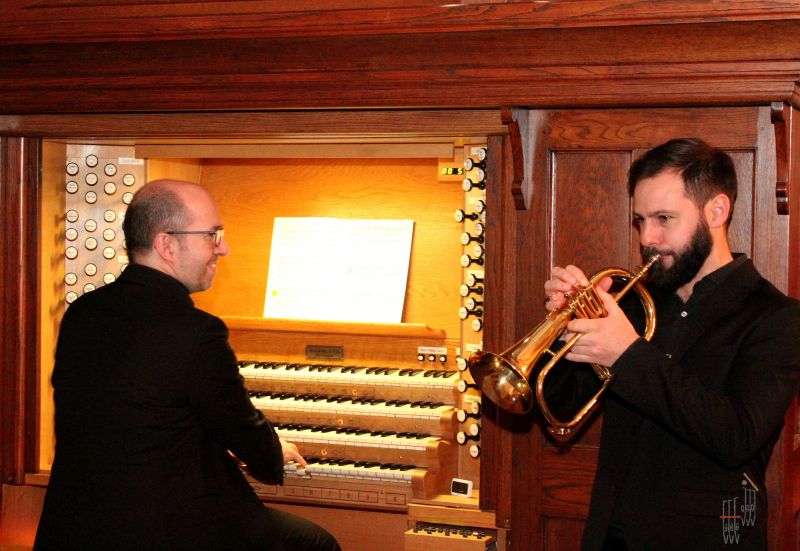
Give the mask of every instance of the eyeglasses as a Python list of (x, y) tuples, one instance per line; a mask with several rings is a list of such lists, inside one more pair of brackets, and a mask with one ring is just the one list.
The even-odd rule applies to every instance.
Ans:
[(215, 246), (219, 246), (221, 242), (224, 235), (224, 228), (219, 228), (215, 230), (182, 230), (170, 231), (164, 232), (170, 235), (188, 235), (193, 234), (202, 235), (206, 235), (213, 238)]

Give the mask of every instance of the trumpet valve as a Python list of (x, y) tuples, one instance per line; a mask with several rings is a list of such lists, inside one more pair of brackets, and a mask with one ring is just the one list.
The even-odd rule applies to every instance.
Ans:
[(587, 286), (575, 286), (576, 292), (570, 294), (570, 307), (573, 314), (577, 317), (587, 319), (595, 319), (607, 316), (607, 312), (600, 299), (595, 292), (593, 283), (590, 282)]

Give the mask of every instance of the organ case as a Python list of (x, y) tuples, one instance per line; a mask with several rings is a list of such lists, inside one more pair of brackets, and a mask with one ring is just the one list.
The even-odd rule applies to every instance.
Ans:
[[(480, 510), (480, 398), (460, 360), (481, 345), (485, 202), (485, 142), (454, 140), (450, 142), (376, 145), (296, 146), (297, 157), (269, 155), (270, 145), (223, 144), (219, 147), (196, 145), (45, 143), (43, 155), (47, 163), (45, 217), (56, 221), (57, 239), (42, 250), (46, 294), (42, 307), (58, 319), (75, 295), (92, 290), (85, 273), (72, 282), (64, 276), (83, 269), (88, 251), (81, 247), (67, 259), (79, 269), (65, 268), (66, 233), (82, 244), (96, 232), (80, 225), (100, 214), (85, 198), (84, 181), (76, 192), (69, 163), (81, 163), (81, 175), (95, 167), (86, 165), (87, 156), (121, 162), (142, 161), (143, 181), (166, 177), (194, 180), (208, 188), (219, 202), (231, 254), (220, 261), (213, 289), (193, 296), (196, 305), (225, 319), (252, 402), (272, 420), (283, 437), (296, 443), (310, 464), (304, 471), (289, 465), (284, 486), (270, 486), (251, 480), (260, 497), (274, 506), (295, 510), (323, 524), (351, 549), (369, 545), (363, 533), (352, 537), (340, 524), (371, 514), (398, 537), (378, 540), (388, 549), (403, 549), (402, 531), (407, 530), (406, 545), (417, 550), (421, 538), (442, 539), (444, 532), (419, 528), (430, 525), (482, 530), (477, 544), (497, 545), (493, 514)], [(313, 216), (361, 219), (413, 219), (414, 231), (402, 323), (366, 323), (262, 318), (273, 221), (277, 217)], [(41, 465), (46, 469), (52, 459), (51, 401), (43, 401)], [(50, 396), (48, 354), (57, 330), (55, 325), (43, 329), (43, 397)], [(453, 479), (473, 482), (470, 496), (450, 494)], [(123, 270), (126, 261), (123, 250), (111, 263)], [(121, 193), (117, 208), (117, 224), (125, 214)], [(114, 224), (100, 220), (98, 236)], [(67, 211), (78, 209), (78, 221), (67, 218)], [(464, 169), (464, 158), (473, 159), (476, 166)], [(100, 171), (98, 180), (102, 186), (110, 177)]]

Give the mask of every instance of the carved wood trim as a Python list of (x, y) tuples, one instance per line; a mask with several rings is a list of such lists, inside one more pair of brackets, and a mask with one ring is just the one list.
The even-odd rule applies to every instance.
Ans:
[(512, 164), (511, 185), (511, 192), (514, 205), (517, 210), (525, 210), (529, 209), (532, 192), (532, 184), (530, 180), (530, 173), (526, 169), (526, 152), (528, 148), (527, 110), (505, 106), (501, 110), (501, 121), (507, 126), (510, 140)]
[(779, 215), (789, 215), (789, 184), (791, 180), (791, 128), (792, 106), (781, 102), (772, 102), (771, 107), (771, 120), (774, 126), (775, 134), (776, 160), (776, 181), (775, 185), (776, 209)]

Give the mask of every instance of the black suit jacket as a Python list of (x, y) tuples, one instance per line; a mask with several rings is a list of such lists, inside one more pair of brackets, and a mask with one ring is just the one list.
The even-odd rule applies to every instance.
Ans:
[[(749, 260), (739, 257), (722, 284), (711, 286), (711, 293), (676, 322), (685, 324), (673, 339), (661, 339), (666, 327), (657, 328), (652, 343), (639, 338), (612, 367), (615, 377), (606, 396), (598, 466), (583, 541), (584, 551), (601, 550), (612, 515), (622, 526), (630, 551), (653, 550), (766, 549), (767, 500), (764, 474), (772, 449), (780, 433), (784, 414), (796, 393), (800, 379), (800, 303), (783, 295), (759, 274)], [(597, 379), (586, 370), (575, 369), (573, 406), (582, 403), (596, 389)], [(636, 299), (629, 315), (635, 321), (643, 315)], [(667, 297), (653, 292), (657, 314)]]
[(247, 549), (260, 504), (228, 450), (247, 464), (250, 471), (264, 482), (282, 482), (282, 451), (275, 430), (250, 402), (239, 375), (223, 321), (195, 308), (186, 289), (176, 279), (146, 267), (131, 264), (116, 282), (84, 295), (69, 307), (64, 317), (58, 340), (54, 372), (56, 453), (35, 546), (36, 550), (153, 549)]

